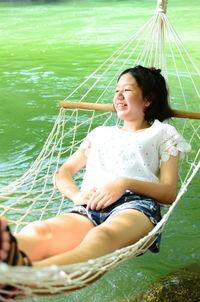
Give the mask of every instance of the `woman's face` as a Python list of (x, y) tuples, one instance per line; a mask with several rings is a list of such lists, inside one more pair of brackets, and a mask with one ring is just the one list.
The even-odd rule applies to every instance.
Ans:
[(113, 102), (119, 118), (126, 121), (132, 121), (140, 119), (144, 119), (144, 115), (145, 107), (149, 106), (150, 103), (143, 97), (141, 88), (138, 85), (136, 79), (129, 73), (125, 73), (127, 74), (122, 75), (117, 84), (116, 91)]

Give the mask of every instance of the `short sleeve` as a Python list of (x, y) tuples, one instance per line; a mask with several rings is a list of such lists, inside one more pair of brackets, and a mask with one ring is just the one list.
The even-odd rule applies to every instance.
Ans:
[(164, 130), (161, 141), (160, 146), (160, 160), (163, 161), (167, 161), (170, 157), (171, 156), (176, 156), (180, 151), (180, 158), (183, 158), (187, 152), (191, 151), (191, 147), (182, 136), (173, 126), (169, 125), (168, 124), (168, 128)]
[(89, 150), (91, 147), (91, 145), (95, 135), (95, 129), (93, 130), (87, 134), (87, 136), (83, 139), (82, 143), (81, 143), (79, 148), (82, 149), (86, 150), (85, 151), (85, 154), (88, 155)]

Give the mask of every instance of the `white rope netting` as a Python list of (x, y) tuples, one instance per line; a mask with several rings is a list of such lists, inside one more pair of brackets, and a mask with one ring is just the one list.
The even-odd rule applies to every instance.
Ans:
[[(158, 1), (158, 5), (154, 15), (146, 24), (118, 49), (75, 89), (65, 100), (82, 102), (105, 103), (111, 103), (117, 77), (125, 69), (135, 65), (152, 66), (162, 69), (162, 73), (165, 77), (170, 88), (170, 100), (173, 109), (198, 111), (200, 94), (197, 85), (200, 73), (170, 22), (165, 14), (167, 1)], [(101, 112), (93, 110), (67, 109), (61, 108), (54, 125), (39, 155), (24, 175), (9, 185), (0, 189), (0, 201), (1, 215), (7, 217), (12, 227), (13, 231), (17, 232), (25, 225), (32, 221), (45, 219), (57, 215), (71, 207), (72, 203), (64, 197), (53, 187), (52, 176), (64, 161), (76, 150), (87, 133), (98, 125), (111, 125), (119, 123), (115, 113), (109, 112)], [(199, 160), (199, 121), (194, 119), (183, 119), (173, 118), (172, 122), (178, 130), (191, 145), (193, 149), (184, 160), (180, 162), (179, 192), (176, 201), (169, 207), (160, 223), (144, 238), (137, 243), (100, 258), (83, 263), (59, 267), (53, 266), (40, 269), (25, 267), (11, 267), (4, 264), (0, 264), (0, 284), (8, 283), (18, 288), (15, 294), (20, 295), (32, 296), (40, 294), (58, 294), (85, 286), (122, 262), (146, 251), (152, 238), (157, 234), (161, 232), (174, 208), (182, 196), (186, 192), (191, 181), (193, 186), (197, 186), (195, 175), (198, 171), (200, 165)], [(76, 176), (76, 182), (80, 184), (83, 171)], [(4, 289), (0, 289), (0, 293), (6, 293)], [(0, 297), (0, 301), (4, 301), (4, 297)]]

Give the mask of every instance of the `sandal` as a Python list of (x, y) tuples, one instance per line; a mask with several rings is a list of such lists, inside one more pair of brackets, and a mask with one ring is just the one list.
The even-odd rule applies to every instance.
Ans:
[[(24, 252), (18, 249), (18, 246), (16, 238), (13, 236), (11, 232), (9, 227), (7, 225), (6, 230), (9, 235), (10, 246), (7, 257), (3, 262), (9, 264), (7, 265), (16, 266), (32, 266), (31, 262), (27, 256)], [(14, 299), (16, 296), (15, 292), (19, 290), (19, 289), (13, 286), (7, 285), (6, 285), (2, 287), (4, 288), (0, 288), (1, 289), (8, 291), (9, 293), (6, 294), (0, 293), (0, 297), (2, 297), (5, 299)], [(0, 247), (2, 243), (1, 238), (0, 237)], [(1, 224), (1, 220), (0, 222)]]
[(17, 241), (13, 235), (11, 234), (10, 229), (7, 225), (6, 230), (10, 237), (10, 247), (9, 252), (7, 258), (3, 261), (9, 265), (14, 266), (32, 266), (31, 262), (27, 256), (24, 252), (18, 249), (18, 246)]

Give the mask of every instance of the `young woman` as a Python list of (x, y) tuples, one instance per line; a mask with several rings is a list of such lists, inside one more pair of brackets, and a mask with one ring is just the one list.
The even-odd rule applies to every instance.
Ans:
[[(68, 198), (74, 202), (74, 206), (71, 211), (47, 220), (31, 223), (14, 236), (10, 232), (5, 219), (1, 217), (1, 236), (0, 261), (15, 265), (32, 265), (38, 267), (55, 264), (62, 265), (82, 262), (99, 257), (136, 242), (150, 232), (161, 219), (160, 204), (170, 204), (175, 200), (178, 174), (178, 160), (180, 155), (189, 151), (190, 147), (172, 125), (161, 123), (172, 116), (172, 112), (168, 104), (168, 93), (165, 81), (159, 70), (137, 66), (126, 70), (119, 77), (114, 98), (114, 105), (119, 118), (124, 121), (123, 126), (101, 126), (91, 131), (83, 141), (79, 148), (61, 167), (57, 172), (54, 179), (57, 189)], [(85, 166), (86, 170), (80, 190), (73, 180), (73, 176)], [(153, 252), (159, 252), (159, 238), (158, 237), (149, 249)]]

